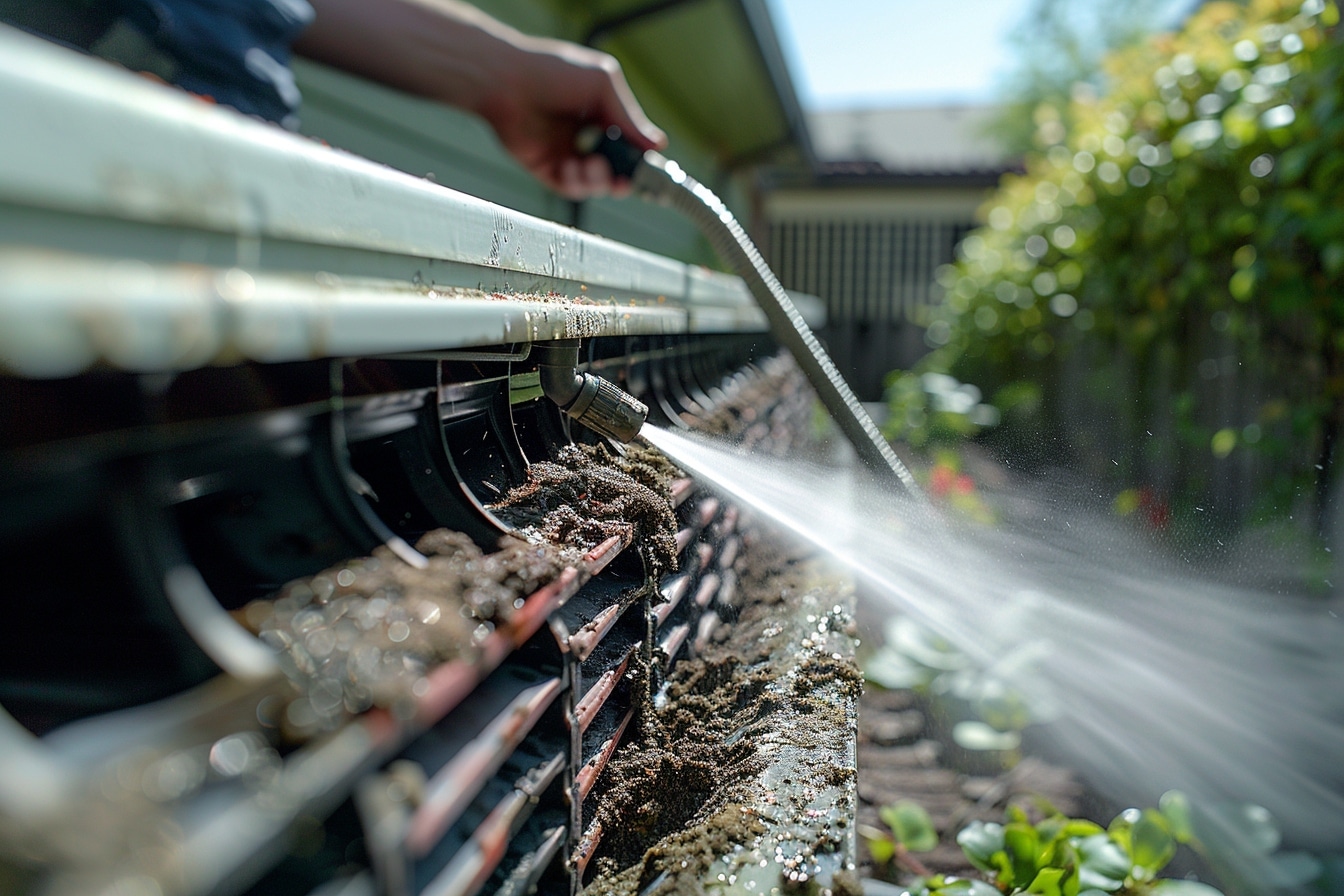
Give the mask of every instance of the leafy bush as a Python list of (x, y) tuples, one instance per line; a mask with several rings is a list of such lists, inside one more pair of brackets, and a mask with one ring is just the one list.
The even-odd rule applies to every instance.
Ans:
[(1106, 829), (1089, 820), (1069, 818), (1055, 811), (1033, 824), (1020, 807), (1009, 807), (1005, 824), (973, 822), (959, 833), (956, 840), (969, 860), (989, 877), (990, 885), (980, 881), (933, 876), (919, 880), (906, 889), (909, 896), (993, 896), (1027, 894), (1046, 896), (1221, 896), (1217, 889), (1194, 881), (1163, 879), (1157, 877), (1175, 855), (1178, 843), (1189, 843), (1192, 838), (1188, 805), (1179, 793), (1164, 796), (1161, 809), (1129, 810), (1116, 817)]
[[(1211, 503), (1233, 515), (1246, 513), (1255, 494), (1279, 510), (1304, 493), (1322, 510), (1336, 447), (1344, 431), (1344, 211), (1344, 46), (1335, 33), (1339, 10), (1326, 0), (1206, 2), (1181, 31), (1117, 53), (1107, 61), (1107, 91), (1078, 90), (1067, 109), (1044, 104), (1035, 110), (1037, 151), (1026, 160), (1026, 174), (1007, 177), (984, 211), (986, 224), (962, 242), (958, 262), (940, 273), (946, 300), (926, 336), (935, 349), (914, 373), (946, 373), (985, 391), (1004, 413), (1004, 434), (1017, 425), (1020, 437), (1054, 448), (1053, 458), (1120, 475), (1123, 485), (1152, 488), (1175, 507)], [(920, 421), (911, 379), (895, 378), (896, 426)], [(1002, 403), (1024, 384), (1040, 387), (1039, 399), (1014, 415)], [(948, 436), (948, 421), (929, 417), (933, 439)]]

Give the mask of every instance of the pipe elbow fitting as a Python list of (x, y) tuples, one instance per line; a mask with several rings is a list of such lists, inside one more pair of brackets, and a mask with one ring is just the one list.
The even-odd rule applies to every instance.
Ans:
[(648, 414), (647, 406), (611, 382), (595, 375), (578, 372), (579, 339), (564, 339), (535, 345), (532, 351), (538, 359), (540, 382), (544, 394), (559, 406), (568, 416), (601, 435), (622, 443), (628, 443), (638, 435)]

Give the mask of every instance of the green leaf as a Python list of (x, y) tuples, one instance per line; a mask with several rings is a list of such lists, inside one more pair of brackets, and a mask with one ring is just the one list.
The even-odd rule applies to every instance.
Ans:
[(895, 854), (895, 843), (887, 833), (877, 828), (864, 824), (859, 824), (856, 829), (858, 834), (863, 838), (874, 861), (878, 864), (885, 864), (890, 862)]
[(1191, 807), (1187, 796), (1182, 791), (1172, 790), (1163, 794), (1159, 801), (1159, 810), (1166, 819), (1172, 834), (1179, 843), (1189, 843), (1193, 838), (1193, 831)]
[(1078, 868), (1078, 885), (1088, 891), (1108, 893), (1112, 893), (1125, 886), (1125, 881), (1100, 875), (1089, 868)]
[(915, 663), (935, 670), (950, 671), (965, 668), (969, 665), (969, 658), (947, 642), (939, 638), (908, 617), (898, 616), (887, 624), (885, 631), (887, 646)]
[(1108, 827), (1107, 832), (1112, 840), (1118, 844), (1128, 854), (1131, 849), (1131, 833), (1133, 825), (1142, 815), (1136, 807), (1125, 810), (1115, 817)]
[(1003, 825), (974, 821), (958, 833), (956, 840), (966, 856), (976, 867), (986, 871), (994, 871), (998, 868), (992, 861), (993, 856), (1004, 851), (1005, 845)]
[(868, 840), (868, 848), (874, 862), (880, 865), (890, 863), (895, 856), (895, 843), (889, 838), (884, 837)]
[(1267, 856), (1277, 850), (1281, 841), (1281, 834), (1271, 814), (1265, 808), (1252, 804), (1247, 804), (1237, 808), (1226, 819), (1238, 843), (1242, 848)]
[(1002, 732), (981, 721), (968, 720), (955, 723), (952, 732), (953, 740), (964, 749), (975, 751), (1010, 751), (1018, 748), (1021, 743), (1021, 736), (1017, 731)]
[(1078, 871), (1079, 884), (1081, 888), (1079, 892), (1113, 892), (1118, 890), (1124, 885), (1124, 881), (1106, 877), (1098, 874), (1084, 867), (1080, 867)]
[(1064, 836), (1076, 838), (1088, 837), (1106, 832), (1104, 828), (1092, 821), (1085, 819), (1068, 819), (1063, 831)]
[(902, 844), (910, 851), (921, 852), (934, 849), (938, 842), (938, 836), (931, 819), (926, 810), (916, 803), (904, 800), (882, 807), (879, 811), (879, 816), (890, 828), (896, 842)]
[(1004, 829), (1005, 846), (1012, 863), (1013, 885), (1019, 887), (1026, 885), (1035, 878), (1040, 864), (1040, 846), (1039, 837), (1034, 827), (1028, 824), (1019, 822), (1007, 825)]
[(1154, 896), (1225, 896), (1220, 890), (1201, 882), (1181, 879), (1163, 879), (1154, 883), (1150, 892)]
[(1082, 888), (1114, 891), (1122, 887), (1132, 868), (1132, 863), (1127, 852), (1106, 833), (1099, 833), (1080, 839), (1076, 845), (1079, 856), (1079, 883)]
[(1027, 892), (1041, 896), (1063, 896), (1061, 888), (1061, 880), (1066, 872), (1061, 868), (1048, 867), (1040, 869), (1027, 888)]
[(1131, 855), (1134, 865), (1134, 873), (1137, 878), (1148, 880), (1155, 878), (1157, 874), (1174, 856), (1176, 848), (1176, 841), (1167, 826), (1164, 816), (1156, 810), (1146, 809), (1132, 828), (1131, 837)]
[(946, 896), (1002, 896), (999, 890), (988, 882), (966, 878), (957, 878), (940, 887), (937, 892)]
[(1069, 821), (1064, 815), (1055, 814), (1047, 816), (1035, 825), (1038, 836), (1043, 848), (1054, 845), (1060, 840), (1067, 836), (1066, 832)]
[(1081, 883), (1075, 857), (1072, 853), (1072, 849), (1068, 848), (1069, 857), (1067, 862), (1054, 862), (1063, 866), (1067, 870), (1061, 886), (1063, 896), (1077, 896), (1081, 887)]
[[(1022, 692), (1010, 687), (999, 687), (996, 691), (983, 685), (973, 699), (974, 709), (979, 719), (990, 726), (997, 732), (1019, 732), (1032, 722), (1032, 705)], [(996, 686), (1002, 683), (990, 680)], [(1016, 749), (1015, 745), (1006, 749)]]
[(930, 676), (928, 669), (913, 662), (903, 655), (889, 648), (885, 647), (875, 653), (863, 666), (863, 675), (866, 680), (889, 690), (899, 690), (916, 688), (927, 684)]

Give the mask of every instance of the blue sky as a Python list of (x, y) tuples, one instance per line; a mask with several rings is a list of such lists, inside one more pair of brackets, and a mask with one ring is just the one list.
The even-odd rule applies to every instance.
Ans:
[(1005, 35), (1023, 18), (1032, 0), (768, 0), (781, 41), (790, 55), (797, 92), (805, 108), (832, 108), (886, 104), (932, 104), (946, 101), (981, 102), (995, 98), (995, 85), (1012, 62)]

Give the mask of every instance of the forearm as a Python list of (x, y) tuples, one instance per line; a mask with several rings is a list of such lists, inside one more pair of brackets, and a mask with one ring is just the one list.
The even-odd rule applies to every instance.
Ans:
[(310, 0), (317, 13), (315, 22), (294, 46), (297, 53), (409, 92), (482, 114), (495, 94), (505, 89), (509, 74), (537, 40), (504, 25), (471, 6), (452, 0)]
[(665, 146), (665, 135), (647, 119), (625, 80), (619, 64), (611, 55), (563, 41), (525, 35), (456, 0), (310, 0), (317, 13), (315, 22), (295, 46), (296, 52), (399, 89), (463, 108), (485, 118), (505, 148), (531, 173), (566, 196), (577, 199), (625, 188), (602, 158), (577, 153), (575, 135), (585, 126), (618, 127), (640, 150)]

